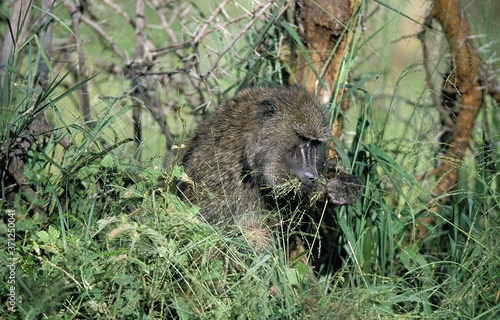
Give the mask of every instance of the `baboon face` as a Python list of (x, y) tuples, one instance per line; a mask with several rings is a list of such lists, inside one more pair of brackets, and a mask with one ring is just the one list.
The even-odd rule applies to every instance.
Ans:
[(293, 178), (298, 178), (304, 187), (310, 187), (319, 176), (324, 159), (327, 140), (329, 136), (328, 123), (323, 109), (314, 96), (301, 88), (293, 87), (285, 90), (276, 88), (253, 88), (242, 91), (236, 96), (239, 102), (244, 101), (248, 104), (247, 110), (251, 112), (254, 121), (250, 123), (254, 126), (242, 131), (246, 136), (244, 155), (248, 162), (248, 170), (254, 179), (259, 179), (263, 185), (275, 187)]

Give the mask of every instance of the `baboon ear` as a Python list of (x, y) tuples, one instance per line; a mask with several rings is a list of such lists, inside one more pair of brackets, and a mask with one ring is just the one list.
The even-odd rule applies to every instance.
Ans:
[(263, 116), (266, 117), (271, 115), (274, 114), (275, 109), (274, 104), (272, 101), (267, 100), (261, 103), (262, 108)]
[(354, 203), (356, 199), (360, 196), (363, 187), (360, 180), (356, 177), (352, 175), (348, 174), (342, 174), (337, 177), (328, 180), (326, 187), (326, 192), (330, 201), (334, 204), (339, 205), (346, 205)]

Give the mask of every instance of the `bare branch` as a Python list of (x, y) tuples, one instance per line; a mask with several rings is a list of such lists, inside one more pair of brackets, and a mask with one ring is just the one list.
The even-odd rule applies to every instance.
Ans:
[(230, 2), (232, 0), (225, 0), (220, 4), (216, 8), (212, 13), (212, 14), (201, 27), (194, 37), (192, 42), (194, 46), (195, 45), (200, 41), (200, 39), (204, 37), (206, 31), (209, 26), (226, 5), (226, 4)]
[(237, 35), (233, 37), (233, 38), (226, 47), (222, 50), (220, 52), (216, 58), (208, 69), (204, 76), (205, 77), (213, 71), (218, 64), (221, 58), (232, 48), (233, 48), (237, 40), (250, 29), (253, 24), (258, 20), (261, 15), (263, 15), (273, 2), (274, 1), (270, 0), (264, 3), (251, 21), (244, 26)]
[[(80, 34), (80, 22), (81, 12), (76, 7), (70, 0), (63, 0), (64, 3), (71, 15), (73, 26), (73, 31), (75, 35), (75, 40), (77, 49), (78, 57), (78, 65), (79, 69), (78, 76), (79, 77), (78, 81), (81, 82), (87, 78), (87, 73), (85, 59), (83, 51), (81, 39)], [(81, 106), (84, 119), (87, 123), (91, 123), (90, 105), (88, 89), (87, 83), (83, 83), (80, 96), (81, 102)]]
[(87, 24), (88, 25), (98, 33), (110, 46), (115, 53), (127, 67), (130, 63), (129, 59), (124, 55), (113, 40), (111, 36), (104, 31), (99, 24), (93, 21), (89, 18), (84, 15), (80, 16), (81, 21)]
[(104, 0), (102, 1), (124, 18), (124, 20), (134, 28), (136, 27), (135, 23), (128, 13), (120, 6), (111, 0)]

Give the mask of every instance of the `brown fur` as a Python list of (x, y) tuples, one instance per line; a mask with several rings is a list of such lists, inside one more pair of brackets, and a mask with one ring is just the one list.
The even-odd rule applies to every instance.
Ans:
[[(299, 212), (310, 213), (313, 194), (320, 200), (317, 206), (322, 208), (327, 196), (335, 203), (340, 204), (352, 203), (360, 193), (359, 180), (353, 176), (345, 174), (331, 165), (324, 169), (327, 142), (330, 138), (328, 121), (324, 109), (314, 96), (301, 87), (253, 87), (242, 90), (234, 97), (226, 100), (221, 107), (200, 125), (181, 155), (181, 160), (186, 173), (193, 183), (183, 183), (181, 189), (188, 199), (200, 206), (200, 211), (209, 223), (220, 229), (241, 229), (256, 246), (266, 246), (267, 239), (261, 239), (260, 235), (268, 235), (267, 230), (278, 222), (276, 212), (281, 211), (281, 219), (288, 218), (285, 213)], [(317, 144), (317, 170), (323, 175), (311, 185), (304, 185), (295, 178), (285, 159), (291, 148), (305, 140), (310, 140)]]

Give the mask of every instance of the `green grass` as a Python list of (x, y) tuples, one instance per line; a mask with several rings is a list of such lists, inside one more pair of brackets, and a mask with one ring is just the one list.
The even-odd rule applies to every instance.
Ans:
[[(265, 255), (254, 253), (243, 238), (222, 235), (200, 219), (195, 206), (181, 201), (175, 194), (175, 180), (182, 175), (182, 168), (163, 165), (164, 143), (158, 138), (160, 131), (149, 115), (143, 115), (148, 134), (142, 144), (143, 156), (137, 160), (130, 132), (132, 103), (124, 94), (130, 89), (126, 78), (100, 73), (88, 79), (95, 122), (89, 126), (84, 124), (77, 107), (77, 92), (81, 85), (74, 82), (74, 67), (47, 60), (40, 43), (44, 33), (21, 44), (2, 68), (0, 132), (2, 186), (0, 233), (2, 267), (10, 263), (8, 236), (12, 235), (9, 217), (15, 220), (15, 278), (16, 312), (9, 311), (9, 268), (0, 268), (2, 316), (8, 319), (100, 318), (309, 319), (495, 319), (500, 313), (498, 305), (500, 260), (498, 188), (500, 184), (498, 105), (488, 98), (476, 123), (470, 152), (459, 166), (460, 176), (457, 188), (449, 194), (451, 201), (437, 210), (437, 223), (421, 241), (404, 246), (409, 228), (426, 214), (427, 204), (438, 202), (429, 194), (438, 181), (425, 175), (436, 165), (438, 119), (429, 99), (420, 54), (413, 41), (399, 59), (393, 50), (405, 47), (389, 41), (399, 38), (408, 20), (384, 6), (369, 21), (363, 38), (355, 38), (353, 51), (345, 53), (345, 63), (339, 74), (353, 73), (345, 98), (352, 103), (345, 115), (345, 139), (336, 142), (345, 167), (364, 181), (364, 195), (353, 205), (336, 211), (342, 245), (348, 253), (340, 271), (328, 272), (311, 282), (308, 268), (300, 263), (287, 263), (277, 238), (273, 253)], [(279, 34), (288, 32), (282, 26), (261, 22), (253, 27), (224, 58), (220, 75), (208, 78), (215, 104), (223, 91), (231, 92), (252, 80), (280, 83), (286, 62), (275, 58)], [(178, 137), (194, 126), (193, 101), (186, 93), (168, 87), (168, 92), (157, 91), (163, 103), (169, 106), (168, 120)], [(24, 156), (24, 173), (34, 194), (25, 190), (9, 193), (13, 181), (5, 166), (12, 152), (20, 149), (22, 141), (33, 141)], [(498, 38), (498, 29), (486, 4), (474, 31), (485, 36), (477, 40), (485, 60), (495, 57), (495, 48), (484, 45)], [(82, 33), (84, 50), (92, 60), (94, 51), (115, 60), (111, 51), (99, 41), (88, 41), (96, 35), (84, 29)], [(25, 130), (37, 114), (48, 113), (54, 129), (32, 136)], [(133, 39), (120, 36), (120, 17), (113, 15), (102, 26), (117, 36), (119, 47), (133, 49)], [(238, 30), (234, 25), (228, 31), (212, 34), (206, 45), (220, 51)], [(54, 75), (51, 84), (43, 91), (34, 80), (42, 61), (47, 62)], [(71, 28), (66, 11), (58, 7), (57, 40), (66, 37)], [(219, 2), (207, 2), (207, 7), (192, 9), (200, 15), (186, 27), (191, 33)], [(445, 52), (441, 40), (436, 40), (435, 67), (438, 75)], [(182, 62), (163, 57), (161, 62), (171, 67)], [(68, 148), (57, 143), (63, 138), (72, 143)], [(392, 3), (404, 12), (412, 12), (408, 7)], [(182, 32), (182, 21), (174, 26), (174, 32)], [(365, 13), (373, 8), (369, 2), (363, 2)], [(241, 9), (231, 8), (230, 14), (241, 14)], [(211, 60), (205, 60), (200, 67), (205, 70)], [(498, 62), (487, 65), (493, 73)], [(252, 53), (259, 43), (260, 56)], [(237, 69), (224, 78), (224, 71)], [(47, 212), (47, 222), (38, 212)], [(242, 60), (251, 62), (243, 69)], [(152, 27), (146, 32), (156, 34)]]

